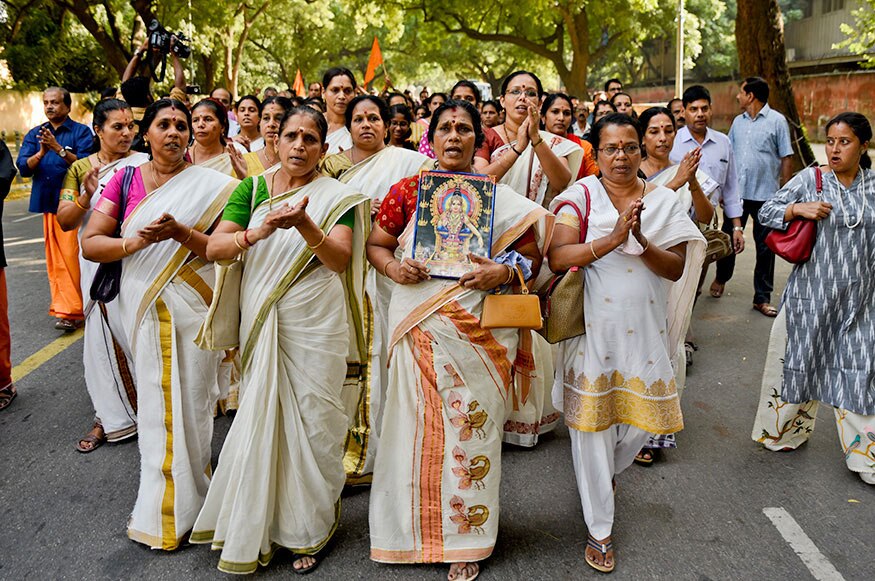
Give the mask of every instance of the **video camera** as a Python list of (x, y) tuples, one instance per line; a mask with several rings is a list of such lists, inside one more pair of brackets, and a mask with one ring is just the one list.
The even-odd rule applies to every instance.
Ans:
[[(171, 53), (181, 59), (189, 58), (191, 55), (191, 47), (184, 43), (191, 40), (183, 34), (171, 32), (164, 28), (155, 17), (148, 23), (147, 28), (149, 35), (148, 40), (150, 49), (157, 53), (157, 58), (153, 57), (152, 75), (154, 80), (158, 82), (162, 82), (165, 76), (167, 56)], [(157, 65), (160, 61), (161, 66), (160, 79), (157, 73)]]

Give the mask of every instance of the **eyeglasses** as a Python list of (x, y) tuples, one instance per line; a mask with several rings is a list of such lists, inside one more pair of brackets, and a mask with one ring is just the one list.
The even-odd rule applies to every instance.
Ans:
[(630, 144), (623, 147), (610, 146), (603, 148), (597, 150), (607, 155), (605, 156), (611, 157), (617, 154), (621, 150), (628, 156), (634, 155), (640, 151), (639, 145), (635, 144)]
[(519, 96), (524, 94), (528, 98), (533, 99), (539, 96), (538, 95), (537, 91), (530, 89), (524, 91), (520, 89), (512, 89), (504, 94), (512, 96), (517, 99)]

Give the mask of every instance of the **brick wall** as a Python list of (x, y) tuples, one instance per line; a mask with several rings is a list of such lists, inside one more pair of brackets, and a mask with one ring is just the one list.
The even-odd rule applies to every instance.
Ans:
[[(792, 82), (797, 107), (810, 138), (816, 141), (823, 141), (825, 137), (824, 128), (827, 121), (836, 114), (845, 111), (856, 111), (867, 116), (871, 122), (875, 123), (875, 72), (842, 73), (794, 77)], [(714, 112), (713, 128), (726, 132), (739, 111), (735, 96), (738, 90), (738, 84), (733, 81), (706, 84), (712, 95)], [(663, 87), (632, 88), (628, 90), (635, 103), (647, 102), (665, 104), (674, 96), (674, 85)]]

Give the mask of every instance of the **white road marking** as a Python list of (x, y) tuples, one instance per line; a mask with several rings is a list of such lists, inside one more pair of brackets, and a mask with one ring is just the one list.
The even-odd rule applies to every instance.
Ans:
[(45, 241), (44, 238), (40, 237), (38, 238), (26, 239), (13, 242), (9, 242), (5, 243), (5, 247), (9, 247), (41, 243), (42, 245)]
[(820, 581), (844, 581), (843, 577), (839, 572), (821, 552), (796, 521), (783, 507), (765, 507), (763, 512), (772, 522), (785, 540), (808, 568), (814, 578)]
[(17, 223), (36, 218), (41, 216), (41, 214), (31, 214), (11, 221), (14, 223)]

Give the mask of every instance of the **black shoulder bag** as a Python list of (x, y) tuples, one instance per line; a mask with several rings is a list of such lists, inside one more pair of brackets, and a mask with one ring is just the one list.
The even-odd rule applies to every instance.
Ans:
[[(97, 302), (108, 303), (115, 299), (119, 293), (122, 273), (122, 260), (99, 264), (90, 288), (90, 298)], [(128, 196), (136, 168), (128, 165), (124, 170), (117, 217), (117, 226), (113, 237), (120, 238), (122, 225), (125, 215)]]

